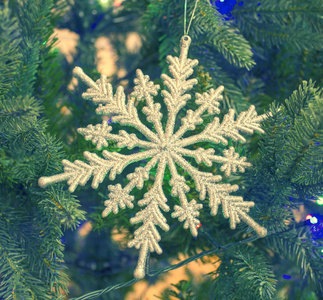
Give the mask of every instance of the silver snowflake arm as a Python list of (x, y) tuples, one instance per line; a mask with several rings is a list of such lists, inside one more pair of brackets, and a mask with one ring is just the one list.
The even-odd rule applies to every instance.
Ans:
[(109, 196), (109, 200), (105, 200), (104, 204), (107, 208), (102, 212), (102, 217), (108, 216), (112, 211), (115, 215), (119, 212), (119, 208), (124, 209), (127, 207), (132, 208), (133, 208), (133, 204), (132, 201), (134, 200), (134, 196), (130, 195), (129, 194), (124, 188), (123, 190), (120, 184), (114, 185), (116, 186), (110, 185), (109, 184), (108, 189), (110, 192), (108, 196)]
[(195, 199), (192, 200), (192, 201), (188, 203), (185, 207), (182, 204), (181, 206), (175, 205), (174, 208), (175, 212), (172, 213), (172, 217), (177, 219), (181, 222), (185, 221), (183, 226), (185, 230), (189, 228), (191, 233), (196, 238), (198, 234), (197, 227), (200, 223), (199, 219), (196, 218), (200, 215), (199, 210), (203, 209), (203, 205), (198, 203), (197, 203)]
[(137, 167), (134, 173), (127, 174), (127, 178), (130, 182), (122, 189), (120, 183), (114, 186), (109, 184), (108, 188), (111, 193), (107, 196), (110, 198), (103, 203), (106, 207), (102, 213), (103, 218), (108, 216), (112, 211), (115, 215), (119, 212), (119, 208), (124, 210), (126, 207), (133, 208), (132, 202), (135, 198), (129, 194), (135, 186), (136, 187), (141, 190), (145, 181), (149, 179), (149, 172), (151, 169), (157, 162), (160, 156), (161, 155), (155, 155), (147, 164), (145, 167)]
[(221, 171), (225, 172), (226, 176), (230, 176), (231, 172), (236, 173), (238, 168), (241, 173), (245, 172), (245, 168), (253, 165), (246, 161), (246, 157), (242, 157), (240, 158), (238, 153), (236, 153), (234, 147), (230, 147), (229, 150), (223, 150), (224, 157), (220, 156), (213, 155), (215, 151), (214, 149), (210, 148), (209, 149), (199, 148), (196, 150), (192, 150), (181, 148), (177, 151), (177, 153), (195, 158), (196, 162), (199, 163), (204, 162), (208, 167), (212, 166), (212, 163), (215, 162), (222, 163)]
[(161, 156), (157, 169), (156, 178), (154, 184), (150, 190), (145, 194), (143, 199), (138, 202), (139, 206), (146, 206), (143, 210), (139, 211), (130, 221), (132, 224), (143, 223), (134, 233), (134, 238), (128, 243), (128, 247), (135, 247), (136, 249), (140, 249), (138, 263), (134, 273), (135, 278), (142, 279), (145, 275), (146, 262), (149, 254), (149, 252), (155, 252), (161, 255), (162, 250), (158, 243), (161, 238), (156, 227), (156, 224), (165, 231), (170, 230), (166, 219), (163, 215), (160, 209), (164, 211), (169, 211), (169, 207), (166, 203), (167, 199), (164, 194), (162, 188), (163, 178), (166, 164), (166, 160), (164, 156)]
[(198, 64), (198, 60), (192, 60), (187, 57), (189, 47), (191, 42), (191, 38), (185, 34), (181, 39), (181, 50), (179, 58), (177, 57), (167, 56), (167, 60), (170, 65), (169, 70), (173, 77), (172, 78), (165, 74), (162, 74), (161, 77), (168, 88), (169, 92), (165, 90), (162, 91), (162, 95), (164, 96), (164, 101), (167, 107), (168, 111), (168, 118), (166, 126), (166, 139), (170, 138), (173, 133), (176, 118), (177, 114), (182, 107), (186, 105), (186, 102), (192, 97), (188, 94), (183, 94), (187, 91), (191, 89), (194, 85), (198, 83), (197, 79), (186, 80), (189, 76), (193, 74), (193, 68)]
[(171, 155), (174, 161), (185, 170), (190, 174), (195, 183), (196, 189), (200, 194), (199, 198), (204, 201), (206, 194), (206, 183), (209, 184), (217, 183), (217, 182), (221, 181), (222, 177), (219, 175), (213, 175), (212, 173), (199, 171), (179, 155), (176, 153), (171, 153)]
[(260, 122), (262, 122), (267, 116), (264, 115), (258, 116), (254, 106), (252, 104), (246, 112), (241, 112), (236, 121), (234, 121), (234, 115), (235, 113), (233, 109), (230, 109), (228, 114), (225, 115), (221, 124), (218, 117), (214, 118), (213, 122), (207, 125), (204, 130), (200, 134), (183, 139), (177, 142), (176, 145), (178, 147), (184, 147), (198, 142), (205, 141), (216, 143), (216, 144), (221, 142), (225, 145), (229, 144), (225, 137), (231, 138), (236, 141), (246, 142), (245, 138), (238, 133), (241, 131), (251, 134), (255, 131), (262, 133), (265, 133), (260, 127)]
[(87, 151), (83, 153), (84, 157), (89, 161), (89, 165), (82, 161), (77, 160), (73, 163), (67, 160), (62, 160), (64, 167), (64, 173), (59, 174), (48, 177), (41, 177), (38, 182), (39, 186), (43, 188), (51, 184), (63, 181), (66, 181), (69, 186), (69, 191), (73, 193), (78, 185), (84, 186), (93, 174), (92, 188), (96, 189), (104, 179), (108, 172), (109, 174), (109, 179), (114, 180), (116, 175), (121, 173), (125, 167), (131, 163), (152, 157), (159, 151), (153, 149), (146, 151), (129, 155), (124, 155), (117, 153), (104, 150), (101, 152), (106, 159), (101, 158), (95, 154)]
[(172, 196), (178, 196), (180, 200), (181, 206), (175, 205), (174, 208), (175, 212), (171, 213), (173, 218), (177, 218), (181, 222), (185, 221), (184, 224), (184, 229), (190, 229), (191, 234), (195, 237), (199, 234), (198, 233), (196, 226), (200, 224), (200, 221), (196, 218), (200, 215), (199, 211), (203, 208), (203, 204), (198, 204), (194, 198), (191, 202), (188, 202), (186, 195), (190, 190), (189, 186), (185, 184), (185, 178), (179, 175), (176, 169), (175, 164), (173, 160), (169, 154), (167, 157), (168, 163), (172, 176), (172, 178), (169, 183), (173, 187), (171, 192)]
[(259, 237), (265, 237), (267, 234), (267, 229), (261, 226), (256, 222), (247, 214), (250, 208), (254, 206), (254, 202), (250, 201), (243, 201), (243, 197), (229, 195), (229, 193), (237, 191), (239, 189), (238, 185), (222, 184), (215, 185), (211, 184), (206, 186), (209, 196), (209, 205), (211, 209), (211, 214), (216, 216), (218, 209), (218, 205), (222, 203), (223, 213), (226, 218), (230, 218), (230, 228), (235, 230), (237, 222), (239, 224), (241, 220), (255, 230)]
[(257, 232), (258, 236), (263, 237), (267, 235), (267, 230), (254, 221), (251, 217), (245, 213), (249, 212), (249, 208), (254, 206), (254, 202), (244, 202), (242, 197), (229, 195), (229, 193), (238, 189), (237, 185), (232, 186), (229, 184), (215, 184), (223, 178), (218, 175), (214, 175), (211, 173), (201, 172), (189, 164), (189, 163), (176, 153), (171, 154), (175, 161), (189, 173), (195, 182), (196, 189), (200, 194), (199, 198), (204, 201), (207, 192), (209, 196), (209, 203), (212, 215), (216, 215), (218, 210), (218, 205), (222, 203), (223, 212), (226, 218), (230, 218), (231, 228), (236, 229), (236, 223), (240, 223), (241, 220), (245, 222)]
[(203, 93), (203, 95), (196, 93), (196, 104), (200, 105), (196, 111), (188, 110), (185, 117), (181, 119), (182, 124), (178, 131), (171, 137), (171, 142), (175, 142), (181, 138), (187, 130), (195, 130), (196, 125), (204, 123), (201, 115), (207, 110), (209, 114), (220, 113), (219, 105), (220, 105), (219, 101), (223, 100), (223, 96), (221, 94), (225, 87), (221, 86), (216, 89), (210, 89), (209, 93)]
[(143, 111), (147, 117), (147, 121), (152, 122), (159, 136), (160, 140), (164, 141), (164, 133), (161, 121), (162, 115), (160, 112), (161, 105), (158, 103), (154, 103), (152, 96), (156, 96), (160, 87), (159, 85), (154, 85), (153, 81), (149, 81), (149, 75), (144, 75), (140, 69), (137, 69), (136, 73), (138, 77), (134, 79), (135, 86), (134, 91), (131, 95), (136, 97), (138, 100), (145, 99), (147, 106), (143, 107)]
[(112, 127), (108, 126), (108, 122), (103, 120), (102, 124), (98, 124), (94, 126), (92, 125), (88, 125), (87, 128), (79, 128), (78, 127), (77, 132), (85, 136), (85, 140), (91, 140), (94, 145), (98, 145), (95, 147), (99, 150), (103, 147), (107, 147), (108, 145), (109, 133), (112, 129)]
[(106, 75), (101, 75), (101, 78), (95, 82), (91, 78), (86, 75), (80, 67), (75, 67), (73, 70), (73, 74), (79, 78), (90, 87), (85, 93), (81, 93), (84, 99), (89, 99), (100, 106), (96, 109), (96, 114), (113, 115), (112, 122), (117, 122), (124, 125), (128, 125), (134, 127), (147, 137), (149, 139), (154, 142), (158, 142), (158, 136), (154, 133), (140, 121), (134, 104), (134, 100), (130, 99), (126, 105), (126, 96), (123, 87), (119, 86), (114, 96), (113, 93), (112, 85), (106, 81)]
[(129, 150), (137, 146), (143, 148), (150, 149), (155, 147), (153, 143), (145, 141), (138, 139), (136, 135), (132, 133), (133, 134), (128, 134), (126, 131), (122, 130), (119, 131), (119, 134), (111, 134), (112, 127), (108, 125), (108, 121), (103, 121), (102, 124), (98, 124), (94, 126), (90, 124), (85, 128), (78, 128), (77, 131), (84, 136), (86, 140), (91, 140), (94, 145), (98, 145), (96, 147), (99, 151), (103, 147), (108, 147), (108, 140), (118, 142), (116, 147), (120, 148), (127, 147)]

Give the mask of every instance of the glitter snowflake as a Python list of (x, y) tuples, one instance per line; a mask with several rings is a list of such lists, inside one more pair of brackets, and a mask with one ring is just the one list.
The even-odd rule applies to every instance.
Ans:
[[(109, 180), (114, 180), (117, 174), (121, 174), (125, 167), (134, 162), (150, 159), (144, 167), (137, 167), (133, 173), (127, 175), (128, 183), (124, 188), (119, 184), (108, 186), (109, 193), (102, 216), (105, 217), (111, 213), (118, 213), (119, 209), (132, 208), (135, 197), (130, 194), (134, 187), (142, 189), (145, 181), (149, 179), (150, 170), (157, 164), (157, 168), (154, 184), (137, 203), (142, 209), (130, 220), (132, 224), (140, 224), (128, 246), (140, 249), (138, 263), (134, 274), (136, 278), (144, 278), (149, 252), (163, 253), (159, 243), (161, 237), (156, 226), (167, 232), (169, 228), (163, 212), (168, 212), (170, 208), (162, 188), (166, 165), (168, 165), (172, 177), (169, 183), (172, 188), (171, 195), (180, 199), (180, 205), (175, 205), (171, 216), (183, 222), (185, 229), (189, 229), (194, 237), (198, 235), (197, 227), (200, 223), (198, 218), (203, 205), (194, 199), (189, 202), (186, 195), (191, 190), (177, 170), (176, 164), (186, 171), (194, 182), (201, 201), (208, 199), (211, 215), (215, 216), (221, 203), (225, 218), (230, 218), (231, 229), (235, 229), (237, 224), (242, 220), (254, 229), (260, 237), (266, 236), (267, 230), (255, 222), (247, 213), (255, 202), (244, 202), (242, 197), (229, 195), (238, 190), (238, 185), (220, 184), (222, 176), (198, 170), (182, 156), (193, 157), (198, 164), (202, 162), (211, 168), (213, 162), (224, 164), (220, 168), (227, 176), (236, 171), (244, 172), (246, 167), (252, 166), (244, 157), (240, 158), (233, 147), (223, 151), (224, 156), (216, 156), (213, 149), (198, 148), (190, 151), (184, 147), (201, 142), (228, 144), (227, 138), (245, 143), (245, 139), (239, 132), (252, 133), (256, 131), (264, 133), (259, 124), (266, 116), (258, 116), (253, 105), (247, 112), (243, 112), (234, 121), (234, 110), (230, 110), (224, 117), (222, 122), (216, 117), (204, 129), (201, 133), (182, 138), (187, 131), (194, 130), (196, 126), (203, 123), (202, 114), (206, 111), (210, 114), (220, 113), (218, 101), (222, 100), (223, 85), (204, 94), (196, 93), (195, 103), (200, 106), (196, 111), (188, 110), (179, 129), (174, 133), (175, 122), (178, 113), (192, 97), (185, 93), (199, 82), (195, 79), (188, 79), (198, 62), (187, 57), (191, 39), (186, 35), (181, 38), (181, 51), (179, 57), (168, 56), (169, 70), (173, 77), (163, 74), (162, 78), (167, 89), (162, 92), (169, 116), (164, 130), (161, 121), (160, 104), (153, 101), (153, 96), (156, 96), (160, 87), (149, 80), (149, 76), (143, 74), (141, 70), (137, 70), (134, 91), (127, 101), (123, 88), (119, 86), (114, 94), (111, 86), (104, 75), (95, 82), (85, 74), (81, 68), (77, 67), (72, 72), (90, 87), (87, 92), (82, 94), (82, 98), (89, 99), (98, 105), (96, 113), (106, 115), (113, 115), (112, 122), (134, 127), (145, 136), (147, 140), (140, 139), (134, 134), (130, 134), (123, 130), (116, 134), (111, 133), (112, 128), (106, 120), (96, 126), (90, 125), (77, 131), (84, 136), (86, 140), (91, 140), (98, 150), (108, 146), (108, 141), (116, 141), (119, 148), (126, 147), (130, 149), (137, 146), (145, 150), (141, 152), (125, 155), (105, 150), (101, 151), (104, 158), (85, 150), (84, 157), (90, 162), (63, 160), (64, 173), (38, 179), (41, 187), (66, 180), (72, 193), (78, 185), (84, 186), (93, 175), (92, 188), (96, 189), (109, 172)], [(141, 122), (134, 104), (135, 99), (145, 101), (146, 105), (143, 109), (148, 121), (155, 127), (154, 132)]]

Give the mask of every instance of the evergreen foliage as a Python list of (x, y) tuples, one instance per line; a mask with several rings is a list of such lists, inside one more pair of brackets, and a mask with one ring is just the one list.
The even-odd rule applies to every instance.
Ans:
[[(60, 240), (63, 235), (61, 228), (64, 221), (64, 228), (75, 228), (79, 220), (85, 219), (84, 212), (78, 209), (79, 205), (77, 200), (71, 195), (58, 188), (43, 191), (36, 184), (37, 178), (44, 172), (53, 172), (59, 169), (62, 157), (61, 144), (46, 132), (46, 120), (41, 117), (43, 109), (41, 101), (37, 96), (37, 90), (41, 86), (35, 86), (41, 62), (49, 58), (43, 50), (44, 43), (52, 32), (50, 25), (50, 19), (54, 17), (49, 11), (54, 7), (52, 1), (24, 2), (13, 1), (10, 3), (16, 10), (10, 10), (7, 2), (3, 5), (1, 13), (1, 49), (5, 49), (0, 63), (1, 73), (6, 75), (1, 84), (0, 106), (1, 150), (0, 164), (1, 168), (1, 230), (0, 250), (1, 264), (1, 299), (64, 299), (61, 292), (67, 292), (68, 277), (65, 272), (63, 251), (64, 247)], [(49, 74), (43, 74), (48, 78)]]
[[(95, 192), (86, 186), (70, 194), (63, 183), (42, 189), (37, 186), (38, 177), (62, 173), (62, 158), (82, 160), (84, 150), (98, 153), (94, 145), (78, 136), (75, 129), (100, 122), (100, 118), (94, 114), (95, 105), (80, 98), (85, 87), (82, 82), (69, 89), (73, 66), (79, 66), (92, 78), (98, 78), (95, 41), (100, 36), (108, 36), (119, 58), (116, 65), (128, 71), (123, 78), (113, 75), (109, 79), (114, 87), (121, 83), (127, 92), (132, 91), (136, 68), (140, 69), (158, 84), (162, 85), (159, 75), (167, 69), (165, 56), (178, 52), (184, 24), (184, 0), (126, 0), (118, 7), (101, 5), (99, 0), (3, 0), (0, 6), (0, 299), (66, 299), (90, 293), (77, 299), (123, 299), (136, 281), (132, 276), (137, 253), (123, 247), (133, 235), (128, 216), (137, 212), (128, 209), (102, 220), (103, 201), (107, 199), (108, 178)], [(180, 267), (195, 259), (219, 258), (220, 266), (203, 279), (203, 283), (197, 284), (192, 275), (173, 283), (173, 287), (158, 295), (160, 299), (258, 299), (323, 299), (322, 246), (321, 225), (302, 220), (296, 223), (293, 211), (303, 204), (308, 212), (322, 217), (323, 209), (312, 201), (323, 195), (323, 46), (323, 4), (321, 0), (272, 0), (227, 1), (231, 11), (221, 9), (220, 1), (199, 0), (189, 32), (192, 42), (189, 57), (200, 61), (195, 75), (199, 82), (194, 91), (202, 93), (211, 87), (225, 86), (220, 118), (232, 107), (238, 114), (252, 104), (256, 106), (258, 114), (267, 113), (272, 115), (261, 125), (266, 134), (249, 136), (245, 145), (230, 143), (254, 165), (243, 173), (223, 179), (223, 183), (239, 184), (240, 190), (235, 194), (256, 203), (249, 216), (268, 229), (268, 236), (263, 239), (254, 238), (247, 225), (240, 223), (235, 231), (230, 230), (224, 217), (201, 214), (201, 226), (197, 240), (171, 219), (167, 221), (172, 229), (162, 235), (164, 254), (156, 259), (153, 255), (147, 283), (153, 284), (163, 273)], [(51, 39), (54, 27), (70, 29), (80, 35), (72, 64), (56, 48), (57, 38)], [(139, 34), (143, 45), (137, 54), (126, 50), (125, 42), (131, 31)], [(142, 190), (134, 189), (138, 200), (151, 185), (155, 175), (153, 171)], [(191, 257), (174, 267), (168, 263), (182, 253)], [(93, 230), (85, 237), (79, 233), (86, 228), (85, 219), (91, 221)], [(124, 236), (118, 245), (112, 240), (117, 227)], [(187, 24), (196, 1), (187, 0)], [(173, 206), (177, 200), (171, 197), (169, 184), (165, 182), (165, 193)], [(124, 153), (112, 141), (105, 150)], [(206, 145), (201, 142), (198, 146), (223, 150), (223, 145)], [(156, 98), (162, 105), (161, 111), (165, 117), (166, 108), (161, 98)], [(128, 182), (122, 177), (117, 177), (113, 184)], [(197, 109), (192, 100), (187, 109)], [(192, 190), (187, 200), (197, 198)], [(138, 112), (144, 103), (136, 102)], [(212, 116), (204, 115), (206, 125)], [(115, 123), (114, 130), (125, 129)], [(216, 164), (212, 172), (220, 174)], [(191, 134), (201, 131), (200, 125)], [(124, 173), (133, 172), (130, 166)], [(126, 128), (129, 134), (136, 131)]]
[(276, 281), (275, 276), (268, 263), (266, 257), (255, 249), (245, 245), (230, 249), (221, 259), (221, 265), (215, 272), (217, 276), (213, 283), (214, 287), (214, 292), (213, 296), (216, 300), (218, 298), (227, 299), (273, 299), (276, 289)]

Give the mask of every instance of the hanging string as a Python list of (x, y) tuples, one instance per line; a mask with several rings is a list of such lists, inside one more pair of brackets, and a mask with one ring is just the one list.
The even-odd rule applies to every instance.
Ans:
[(192, 15), (187, 29), (186, 31), (186, 25), (187, 19), (186, 21), (187, 13), (187, 0), (185, 0), (184, 9), (184, 35), (188, 35), (189, 30), (191, 25), (191, 23), (193, 19), (197, 5), (198, 0), (196, 0)]

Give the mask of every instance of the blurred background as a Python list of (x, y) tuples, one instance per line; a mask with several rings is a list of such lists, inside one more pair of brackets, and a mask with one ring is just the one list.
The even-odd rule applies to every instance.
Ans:
[[(8, 3), (20, 26), (19, 37), (37, 36), (39, 40), (39, 61), (29, 68), (35, 79), (32, 96), (40, 102), (43, 109), (39, 115), (47, 120), (46, 132), (61, 142), (60, 155), (52, 144), (47, 156), (38, 149), (37, 156), (27, 151), (26, 160), (19, 161), (16, 173), (8, 167), (25, 147), (19, 146), (17, 152), (0, 150), (0, 171), (8, 177), (3, 186), (9, 190), (6, 200), (15, 199), (10, 193), (17, 194), (17, 203), (22, 203), (19, 191), (23, 190), (35, 203), (29, 209), (37, 206), (38, 212), (31, 213), (41, 224), (39, 229), (51, 243), (45, 245), (43, 237), (33, 236), (34, 226), (30, 226), (30, 236), (42, 245), (44, 262), (67, 266), (66, 273), (70, 279), (68, 299), (131, 280), (138, 257), (138, 250), (127, 248), (127, 242), (133, 235), (135, 228), (129, 221), (140, 208), (126, 209), (102, 219), (103, 204), (108, 198), (108, 179), (94, 191), (88, 183), (70, 194), (64, 182), (40, 191), (35, 181), (41, 176), (50, 176), (62, 170), (62, 158), (84, 161), (83, 152), (88, 151), (101, 155), (93, 144), (78, 133), (77, 129), (106, 120), (113, 124), (113, 134), (125, 127), (112, 122), (111, 117), (95, 114), (96, 104), (81, 98), (88, 86), (73, 76), (72, 70), (78, 65), (94, 82), (104, 73), (115, 90), (120, 84), (128, 95), (133, 91), (133, 80), (139, 67), (153, 81), (163, 87), (160, 74), (168, 72), (167, 55), (178, 55), (184, 20), (184, 0), (44, 0), (40, 1), (10, 0), (2, 3)], [(99, 297), (101, 299), (149, 300), (154, 299), (236, 299), (232, 295), (235, 286), (241, 299), (255, 299), (248, 289), (264, 271), (267, 289), (257, 286), (269, 293), (261, 299), (323, 299), (323, 292), (309, 282), (314, 278), (321, 282), (320, 258), (323, 251), (318, 245), (323, 236), (322, 158), (313, 156), (308, 149), (319, 149), (321, 134), (317, 134), (308, 141), (299, 141), (292, 151), (288, 144), (294, 122), (302, 114), (294, 112), (305, 108), (300, 104), (290, 110), (297, 116), (286, 118), (281, 111), (267, 127), (265, 138), (260, 134), (244, 135), (247, 141), (244, 145), (234, 141), (229, 142), (241, 156), (247, 156), (254, 166), (243, 174), (239, 173), (223, 179), (223, 183), (238, 184), (240, 188), (236, 194), (257, 203), (249, 215), (272, 232), (289, 230), (291, 225), (307, 224), (282, 238), (260, 239), (239, 248), (241, 256), (237, 256), (235, 251), (220, 256), (210, 255), (172, 271), (144, 279), (131, 286), (118, 289)], [(190, 93), (202, 93), (221, 85), (225, 87), (219, 115), (220, 120), (232, 108), (237, 115), (254, 104), (259, 115), (268, 112), (274, 105), (286, 105), (286, 101), (301, 98), (301, 84), (312, 79), (318, 87), (323, 86), (323, 4), (321, 0), (255, 0), (219, 0), (215, 1), (199, 0), (189, 34), (192, 39), (189, 57), (199, 59), (199, 64), (192, 75), (199, 82)], [(179, 221), (165, 215), (171, 231), (161, 234), (163, 254), (151, 254), (151, 270), (157, 270), (179, 262), (205, 250), (213, 249), (216, 243), (223, 245), (253, 236), (254, 232), (246, 225), (241, 223), (232, 231), (221, 210), (214, 218), (206, 208), (200, 216), (202, 226), (198, 238), (194, 238)], [(157, 170), (153, 169), (142, 190), (134, 189), (132, 193), (138, 201), (151, 186)], [(50, 21), (40, 28), (34, 25), (49, 17), (40, 15), (37, 10), (49, 3), (55, 7), (50, 10)], [(32, 50), (37, 43), (29, 37), (23, 46), (27, 62), (33, 60)], [(124, 186), (127, 182), (126, 175), (138, 167), (130, 165), (112, 183)], [(108, 151), (126, 154), (140, 151), (139, 147), (130, 150), (118, 148), (115, 142), (109, 142)], [(46, 283), (62, 279), (42, 261), (45, 271)], [(165, 179), (164, 191), (172, 206), (179, 200), (171, 196), (171, 187)], [(17, 92), (24, 93), (29, 77), (21, 64), (23, 80)], [(189, 108), (195, 110), (198, 106), (191, 100), (179, 115), (177, 127)], [(142, 113), (143, 101), (136, 100), (135, 105), (142, 123), (147, 124)], [(222, 174), (218, 166), (207, 167), (200, 163), (199, 170)], [(161, 111), (165, 120), (167, 113), (162, 96), (158, 95), (154, 100), (162, 105)], [(201, 129), (215, 117), (207, 115), (192, 134)], [(203, 147), (221, 151), (227, 146), (199, 143)], [(188, 22), (196, 1), (187, 0)], [(191, 179), (189, 200), (198, 197)], [(10, 137), (6, 140), (0, 131), (1, 143), (11, 145)], [(56, 238), (64, 245), (63, 255), (58, 248)], [(16, 211), (10, 212), (11, 220), (17, 220)], [(222, 266), (222, 276), (219, 282), (217, 272)], [(316, 97), (304, 96), (304, 103)], [(127, 127), (127, 132), (136, 133), (135, 129)], [(5, 115), (11, 117), (9, 107)], [(289, 171), (289, 163), (296, 166)], [(21, 228), (26, 227), (22, 220)]]

